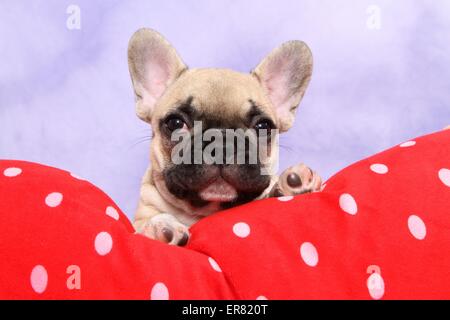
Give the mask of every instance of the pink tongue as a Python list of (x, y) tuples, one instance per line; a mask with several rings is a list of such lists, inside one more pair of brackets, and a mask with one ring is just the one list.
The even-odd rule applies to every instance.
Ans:
[(221, 178), (219, 178), (207, 187), (205, 189), (201, 190), (199, 194), (202, 199), (206, 201), (222, 202), (226, 202), (233, 201), (237, 196), (236, 189), (229, 184)]

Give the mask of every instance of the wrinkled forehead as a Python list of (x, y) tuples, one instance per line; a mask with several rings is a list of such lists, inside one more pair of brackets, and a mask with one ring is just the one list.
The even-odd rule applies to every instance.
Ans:
[(158, 103), (155, 113), (156, 118), (162, 118), (166, 114), (179, 107), (185, 105), (189, 105), (197, 111), (207, 116), (215, 116), (219, 118), (232, 120), (246, 117), (250, 111), (255, 109), (255, 105), (262, 112), (273, 119), (274, 115), (270, 103), (264, 93), (257, 79), (250, 75), (236, 72), (230, 70), (212, 69), (196, 69), (187, 71), (171, 86), (167, 90)]

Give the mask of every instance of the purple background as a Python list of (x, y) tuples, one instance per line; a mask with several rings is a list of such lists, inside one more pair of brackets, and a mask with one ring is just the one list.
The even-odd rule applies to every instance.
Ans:
[[(410, 138), (440, 129), (450, 123), (450, 1), (399, 1), (354, 0), (340, 1), (280, 1), (199, 1), (94, 1), (90, 0), (56, 1), (33, 1), (1, 0), (0, 8), (0, 158), (26, 159), (66, 169), (90, 180), (108, 193), (130, 217), (134, 214), (140, 181), (148, 162), (148, 141), (136, 144), (141, 138), (150, 134), (148, 126), (136, 118), (126, 58), (127, 43), (133, 32), (144, 25), (157, 29), (171, 41), (187, 64), (193, 67), (224, 67), (248, 72), (274, 47), (287, 40), (300, 39), (308, 43), (314, 53), (315, 67), (312, 81), (299, 110), (295, 127), (281, 139), (281, 167), (304, 161), (326, 178), (350, 163)], [(66, 29), (66, 9), (71, 3), (81, 7), (81, 30)], [(380, 30), (367, 27), (368, 7), (373, 4), (380, 8), (381, 20)]]

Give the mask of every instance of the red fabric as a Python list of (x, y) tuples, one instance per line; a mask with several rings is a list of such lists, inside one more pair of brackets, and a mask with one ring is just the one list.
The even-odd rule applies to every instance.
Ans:
[(192, 236), (186, 248), (172, 247), (134, 234), (131, 224), (109, 197), (87, 181), (81, 180), (62, 170), (22, 161), (0, 161), (0, 298), (7, 299), (148, 299), (152, 298), (187, 299), (316, 299), (320, 298), (347, 299), (450, 298), (450, 130), (422, 137), (359, 162), (343, 170), (330, 179), (321, 193), (258, 201), (216, 214), (201, 221), (191, 228)]

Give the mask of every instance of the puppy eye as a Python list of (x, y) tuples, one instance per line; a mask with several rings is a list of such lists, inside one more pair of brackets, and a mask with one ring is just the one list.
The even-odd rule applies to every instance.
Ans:
[(273, 122), (271, 120), (267, 119), (263, 119), (261, 120), (260, 120), (255, 124), (254, 129), (258, 131), (261, 130), (269, 130), (273, 128)]
[(167, 119), (166, 119), (165, 123), (167, 127), (170, 131), (173, 131), (184, 128), (186, 125), (186, 124), (182, 118), (177, 116), (172, 116)]

